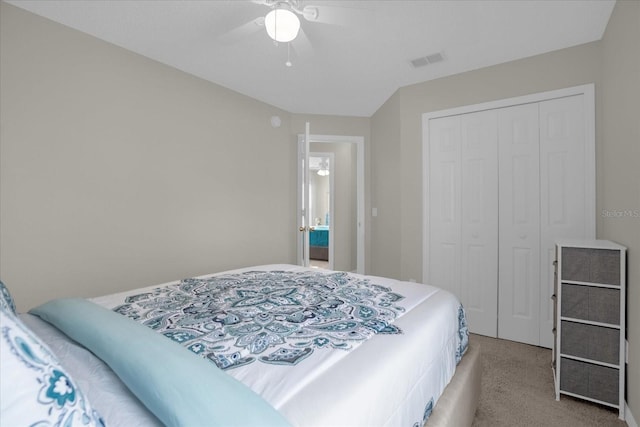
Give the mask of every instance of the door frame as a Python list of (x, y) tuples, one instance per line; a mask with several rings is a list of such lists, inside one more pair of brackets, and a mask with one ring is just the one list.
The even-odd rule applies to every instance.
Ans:
[[(364, 136), (316, 135), (310, 134), (308, 143), (320, 142), (318, 143), (344, 143), (355, 144), (356, 150), (356, 225), (357, 229), (356, 236), (356, 249), (357, 253), (356, 262), (356, 272), (360, 274), (365, 274), (365, 204), (364, 157)], [(301, 226), (300, 222), (302, 217), (302, 207), (301, 194), (302, 182), (301, 157), (304, 156), (305, 134), (298, 134), (298, 151), (296, 168), (298, 177), (297, 191), (298, 195), (297, 212), (297, 229)], [(297, 238), (297, 256), (298, 264), (304, 265), (303, 255), (303, 249), (300, 243), (301, 239)]]

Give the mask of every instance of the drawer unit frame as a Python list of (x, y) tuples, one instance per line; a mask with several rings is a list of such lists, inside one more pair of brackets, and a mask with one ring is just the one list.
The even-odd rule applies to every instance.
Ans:
[(561, 240), (556, 243), (556, 252), (554, 294), (554, 343), (552, 362), (557, 401), (564, 394), (619, 409), (619, 419), (624, 419), (625, 366), (626, 342), (625, 338), (626, 272), (626, 248), (613, 242), (602, 240)]

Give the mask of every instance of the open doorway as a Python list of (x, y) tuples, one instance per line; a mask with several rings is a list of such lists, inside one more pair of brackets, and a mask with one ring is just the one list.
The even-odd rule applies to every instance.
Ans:
[(335, 172), (334, 166), (335, 162), (335, 154), (331, 152), (310, 152), (309, 157), (309, 206), (311, 213), (312, 225), (309, 237), (309, 250), (310, 266), (313, 268), (334, 269), (334, 227), (332, 227), (332, 219), (334, 218)]
[[(309, 157), (305, 157), (305, 135), (299, 135), (298, 142), (299, 153), (298, 170), (298, 227), (300, 231), (298, 242), (298, 264), (309, 266), (311, 262), (310, 244), (314, 231), (309, 230), (320, 220), (320, 226), (328, 226), (328, 259), (323, 266), (336, 270), (364, 273), (364, 141), (363, 137), (329, 135), (309, 135), (308, 146)], [(306, 201), (307, 195), (311, 196), (311, 189), (305, 187), (305, 177), (317, 176), (317, 172), (310, 171), (305, 165), (305, 158), (309, 159), (308, 165), (311, 166), (311, 158), (319, 157), (322, 162), (323, 155), (334, 160), (329, 162), (329, 178), (334, 180), (333, 188), (329, 193), (328, 207), (329, 215), (320, 210), (314, 213), (312, 207), (306, 208), (306, 203), (313, 203), (311, 197)]]

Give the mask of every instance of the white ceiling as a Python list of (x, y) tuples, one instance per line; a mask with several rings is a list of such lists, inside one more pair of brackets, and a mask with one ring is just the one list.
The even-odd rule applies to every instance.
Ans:
[[(275, 45), (262, 27), (251, 22), (271, 10), (259, 1), (115, 0), (27, 1), (13, 0), (12, 4), (158, 61), (293, 113), (306, 113), (370, 117), (400, 87), (601, 39), (615, 3), (611, 0), (566, 0), (378, 1), (347, 1), (299, 0), (300, 5), (318, 6), (319, 21), (330, 20), (332, 24), (302, 20), (302, 33), (291, 45), (292, 67), (286, 67), (288, 44)], [(411, 59), (441, 52), (446, 60), (419, 68), (411, 67)]]

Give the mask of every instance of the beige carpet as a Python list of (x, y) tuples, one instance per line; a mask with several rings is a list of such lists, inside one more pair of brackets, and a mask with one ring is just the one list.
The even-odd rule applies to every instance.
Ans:
[(617, 409), (606, 407), (566, 396), (562, 396), (560, 401), (556, 401), (551, 364), (551, 350), (534, 346), (476, 335), (471, 335), (471, 341), (479, 342), (481, 347), (482, 381), (480, 401), (472, 427), (528, 426), (543, 427), (610, 427), (620, 427), (628, 425), (619, 419)]

